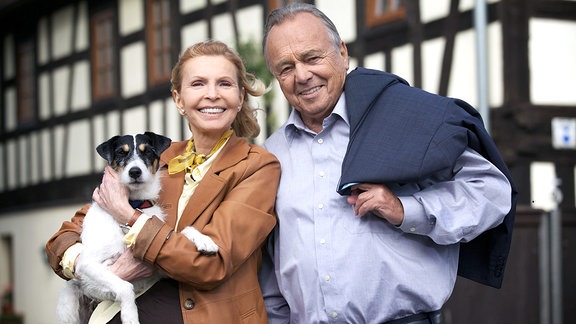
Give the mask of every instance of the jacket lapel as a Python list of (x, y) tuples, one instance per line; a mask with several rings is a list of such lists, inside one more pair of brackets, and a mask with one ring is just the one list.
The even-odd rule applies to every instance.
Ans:
[[(194, 223), (198, 218), (213, 202), (218, 195), (220, 191), (224, 189), (228, 181), (227, 177), (220, 176), (221, 172), (235, 165), (240, 161), (246, 158), (249, 150), (249, 147), (245, 140), (233, 134), (221, 151), (204, 177), (195, 190), (182, 214), (177, 230), (179, 232), (184, 228)], [(168, 213), (173, 216), (166, 223), (174, 227), (177, 215), (178, 203), (184, 183), (184, 171), (173, 175), (167, 175), (167, 179), (164, 183), (173, 189), (166, 191), (164, 202), (170, 205), (169, 208), (173, 209)], [(185, 145), (179, 145), (179, 149), (176, 154), (172, 153), (165, 163), (175, 156), (182, 153), (187, 142), (183, 142)]]

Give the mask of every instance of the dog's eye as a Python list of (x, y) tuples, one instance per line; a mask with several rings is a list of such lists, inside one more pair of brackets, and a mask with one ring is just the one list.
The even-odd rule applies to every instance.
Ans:
[(119, 147), (115, 150), (115, 154), (119, 156), (124, 156), (128, 154), (129, 153), (129, 149), (128, 149), (127, 145), (124, 145)]

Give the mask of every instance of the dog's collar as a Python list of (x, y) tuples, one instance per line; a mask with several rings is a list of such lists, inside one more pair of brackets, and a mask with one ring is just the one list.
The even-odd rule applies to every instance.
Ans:
[(154, 206), (155, 202), (151, 200), (129, 200), (129, 202), (132, 207), (132, 208), (143, 209), (149, 208)]

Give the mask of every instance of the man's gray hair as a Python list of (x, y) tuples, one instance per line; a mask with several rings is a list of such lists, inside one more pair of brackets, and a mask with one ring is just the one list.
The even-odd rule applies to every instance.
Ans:
[(276, 25), (280, 24), (287, 20), (292, 19), (299, 13), (309, 13), (319, 18), (327, 28), (330, 37), (336, 50), (340, 47), (341, 38), (334, 23), (321, 11), (313, 5), (305, 3), (296, 2), (283, 7), (278, 8), (274, 10), (268, 15), (265, 27), (263, 41), (262, 45), (264, 56), (269, 67), (268, 58), (266, 52), (266, 44), (270, 30)]

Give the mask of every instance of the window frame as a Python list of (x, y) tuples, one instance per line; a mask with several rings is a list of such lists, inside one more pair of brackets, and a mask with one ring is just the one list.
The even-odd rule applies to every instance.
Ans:
[(36, 68), (36, 48), (33, 39), (28, 39), (19, 43), (17, 47), (17, 72), (16, 77), (17, 87), (17, 123), (18, 127), (21, 127), (32, 124), (38, 121), (38, 116), (36, 106), (36, 78), (35, 74)]
[(94, 14), (91, 18), (90, 28), (91, 36), (91, 65), (92, 97), (94, 101), (111, 98), (118, 94), (117, 79), (117, 51), (115, 25), (115, 14), (113, 9), (106, 9)]
[[(163, 84), (170, 81), (172, 66), (172, 44), (171, 35), (172, 31), (171, 26), (171, 0), (147, 0), (146, 5), (147, 9), (146, 26), (148, 72), (148, 83), (152, 86)], [(161, 11), (158, 13), (158, 8)]]
[[(406, 4), (404, 0), (366, 0), (365, 15), (365, 22), (367, 27), (373, 27), (387, 23), (398, 21), (406, 19)], [(388, 9), (381, 13), (377, 13), (377, 8), (378, 2), (385, 3)]]

